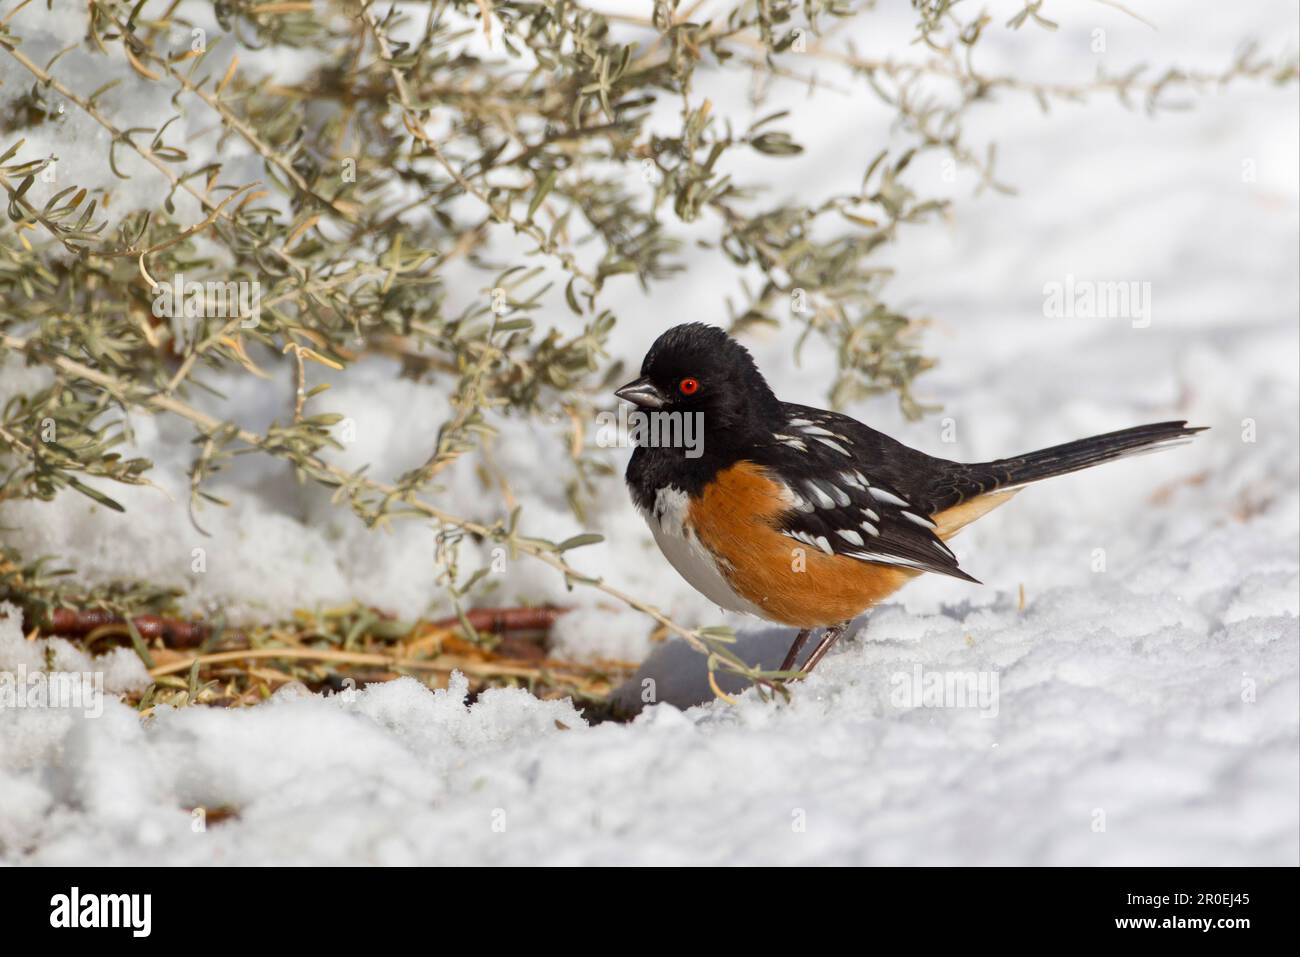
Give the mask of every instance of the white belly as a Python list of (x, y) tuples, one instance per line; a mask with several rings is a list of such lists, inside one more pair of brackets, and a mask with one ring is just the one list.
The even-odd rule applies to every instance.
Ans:
[(761, 608), (736, 593), (722, 574), (712, 556), (699, 541), (687, 520), (688, 499), (685, 493), (668, 485), (658, 490), (652, 512), (642, 512), (662, 553), (684, 579), (703, 595), (725, 610), (765, 617)]

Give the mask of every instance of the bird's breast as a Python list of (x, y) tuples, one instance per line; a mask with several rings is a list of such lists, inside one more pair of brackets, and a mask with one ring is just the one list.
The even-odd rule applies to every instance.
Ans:
[(721, 567), (718, 559), (701, 541), (691, 517), (690, 499), (686, 492), (667, 484), (655, 490), (647, 508), (638, 505), (660, 550), (679, 574), (693, 587), (711, 601), (724, 609), (764, 617), (762, 608), (740, 595), (729, 581), (726, 568)]

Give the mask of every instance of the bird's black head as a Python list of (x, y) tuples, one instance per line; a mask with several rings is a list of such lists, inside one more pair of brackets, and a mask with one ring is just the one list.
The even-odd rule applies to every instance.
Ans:
[(746, 349), (719, 328), (698, 322), (674, 326), (659, 337), (644, 358), (640, 378), (618, 389), (615, 394), (645, 409), (703, 413), (705, 426), (711, 440), (728, 433), (737, 439), (744, 439), (771, 426), (780, 405)]

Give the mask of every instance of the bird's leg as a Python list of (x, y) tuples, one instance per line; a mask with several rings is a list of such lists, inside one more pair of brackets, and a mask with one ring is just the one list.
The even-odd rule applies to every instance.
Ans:
[(810, 655), (802, 670), (805, 675), (810, 674), (816, 666), (839, 638), (843, 635), (851, 622), (846, 620), (825, 630), (819, 642)]
[(792, 669), (795, 664), (800, 651), (806, 643), (811, 633), (812, 629), (803, 629), (797, 635), (787, 653), (780, 667), (779, 671), (788, 671)]

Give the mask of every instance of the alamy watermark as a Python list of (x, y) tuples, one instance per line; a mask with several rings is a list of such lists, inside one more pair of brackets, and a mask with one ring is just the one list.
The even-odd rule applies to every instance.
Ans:
[(996, 717), (998, 713), (998, 671), (963, 672), (957, 671), (925, 671), (920, 664), (915, 664), (911, 672), (897, 672), (890, 677), (890, 702), (894, 707), (906, 709), (919, 708), (977, 708), (983, 717)]
[(201, 318), (240, 318), (240, 328), (256, 328), (260, 322), (260, 281), (205, 281), (187, 280), (182, 273), (176, 273), (170, 282), (158, 282), (153, 288), (152, 313), (157, 318), (170, 320), (177, 343), (187, 342), (189, 338), (186, 320)]
[(148, 893), (97, 894), (81, 892), (80, 887), (72, 886), (68, 894), (56, 894), (51, 899), (50, 926), (54, 928), (121, 928), (131, 930), (133, 938), (149, 937), (151, 932), (151, 912), (152, 896)]
[(102, 672), (86, 672), (34, 671), (29, 673), (23, 664), (12, 670), (0, 671), (0, 712), (9, 709), (60, 709), (81, 710), (86, 717), (97, 718), (103, 714), (104, 677)]
[(598, 446), (604, 448), (635, 446), (677, 448), (684, 449), (686, 458), (694, 459), (702, 456), (704, 449), (704, 412), (628, 410), (627, 406), (621, 404), (617, 412), (606, 411), (598, 413), (596, 441)]
[(1071, 274), (1067, 274), (1064, 281), (1047, 281), (1043, 287), (1043, 313), (1046, 318), (1129, 319), (1134, 329), (1150, 327), (1152, 315), (1151, 282), (1134, 280), (1104, 281), (1077, 279)]

